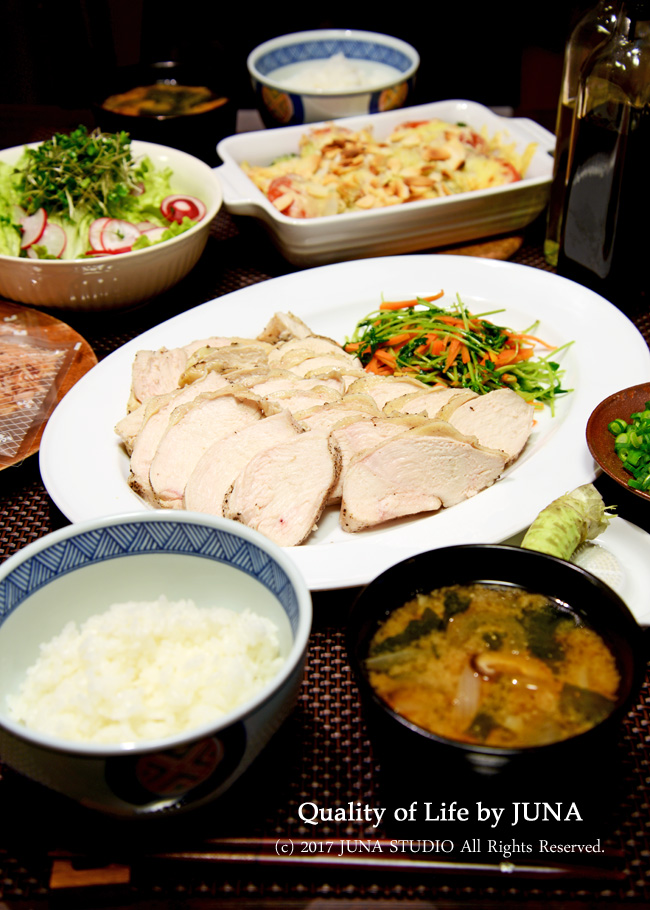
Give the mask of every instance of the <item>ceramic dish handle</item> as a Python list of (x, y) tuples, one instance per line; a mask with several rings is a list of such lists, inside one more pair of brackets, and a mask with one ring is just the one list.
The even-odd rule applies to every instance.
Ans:
[(213, 169), (221, 185), (225, 205), (228, 210), (240, 214), (249, 214), (260, 209), (261, 205), (261, 200), (255, 198), (256, 189), (241, 170), (235, 165), (230, 162), (225, 163)]
[(553, 154), (555, 147), (555, 135), (534, 121), (527, 118), (513, 118), (512, 123), (516, 123), (518, 128), (529, 136), (530, 140), (538, 143), (541, 150), (549, 154)]

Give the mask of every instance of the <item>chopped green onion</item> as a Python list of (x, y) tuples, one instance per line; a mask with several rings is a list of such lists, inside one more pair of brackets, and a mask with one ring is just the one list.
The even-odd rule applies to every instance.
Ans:
[(632, 475), (627, 485), (632, 489), (642, 491), (650, 491), (650, 474), (647, 469), (650, 464), (650, 402), (646, 402), (645, 409), (634, 413), (630, 415), (629, 422), (622, 418), (617, 418), (608, 424), (609, 431), (615, 436), (614, 449), (626, 471)]

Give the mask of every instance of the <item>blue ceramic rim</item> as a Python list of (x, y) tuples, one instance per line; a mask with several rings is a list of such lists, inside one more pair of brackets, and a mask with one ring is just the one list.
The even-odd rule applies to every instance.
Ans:
[[(263, 43), (248, 55), (248, 68), (253, 80), (260, 80), (272, 87), (282, 91), (287, 91), (283, 84), (274, 80), (272, 72), (281, 66), (313, 59), (323, 59), (342, 51), (350, 58), (385, 63), (398, 71), (395, 77), (364, 90), (353, 88), (335, 92), (337, 96), (355, 95), (387, 88), (413, 76), (419, 66), (420, 58), (416, 50), (404, 41), (374, 32), (339, 29), (321, 29), (286, 35)], [(327, 95), (327, 92), (301, 92), (305, 95)]]
[(403, 74), (412, 66), (412, 60), (404, 53), (394, 48), (365, 40), (343, 39), (321, 39), (323, 40), (307, 41), (281, 47), (266, 53), (256, 60), (255, 64), (261, 75), (268, 76), (276, 69), (283, 66), (307, 61), (325, 59), (342, 52), (346, 58), (381, 63), (391, 66)]
[(57, 541), (25, 558), (19, 564), (0, 579), (0, 625), (28, 597), (56, 579), (80, 568), (114, 559), (131, 557), (143, 554), (179, 554), (208, 559), (233, 566), (258, 581), (274, 594), (285, 609), (295, 638), (299, 616), (296, 593), (285, 571), (270, 554), (252, 542), (229, 531), (195, 523), (170, 519), (160, 522), (131, 522), (112, 524), (80, 532)]

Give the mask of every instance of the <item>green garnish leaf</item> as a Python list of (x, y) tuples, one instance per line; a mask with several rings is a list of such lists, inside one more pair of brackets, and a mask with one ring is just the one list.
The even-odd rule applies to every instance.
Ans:
[(371, 655), (372, 656), (401, 649), (426, 635), (432, 631), (438, 631), (444, 627), (444, 622), (431, 608), (427, 607), (420, 618), (411, 620), (402, 632), (398, 634), (385, 639), (372, 648)]
[(21, 204), (29, 214), (43, 207), (51, 214), (61, 214), (73, 220), (77, 209), (81, 208), (98, 216), (111, 216), (119, 210), (120, 203), (133, 192), (137, 192), (143, 171), (137, 167), (132, 157), (128, 132), (121, 132), (114, 134), (104, 133), (97, 129), (89, 132), (85, 126), (80, 126), (68, 135), (59, 133), (36, 147), (25, 149), (24, 167), (21, 167), (18, 188), (21, 195)]

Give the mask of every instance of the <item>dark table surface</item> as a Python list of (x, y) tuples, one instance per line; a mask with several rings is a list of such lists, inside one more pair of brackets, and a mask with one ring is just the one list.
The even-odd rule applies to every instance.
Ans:
[[(357, 906), (361, 903), (423, 907), (492, 907), (498, 904), (584, 908), (596, 904), (650, 906), (650, 683), (647, 678), (637, 704), (624, 723), (618, 753), (618, 787), (615, 805), (603, 820), (606, 852), (594, 862), (593, 857), (511, 858), (512, 865), (471, 863), (457, 855), (428, 857), (413, 853), (414, 866), (399, 865), (386, 849), (381, 855), (350, 853), (349, 844), (338, 859), (339, 841), (375, 842), (378, 832), (367, 825), (335, 822), (318, 829), (318, 837), (334, 842), (329, 855), (308, 854), (280, 862), (275, 852), (275, 840), (292, 838), (296, 844), (316, 839), (297, 817), (297, 806), (315, 798), (376, 805), (378, 773), (346, 656), (344, 638), (346, 615), (356, 590), (315, 593), (315, 619), (302, 693), (293, 715), (262, 756), (228, 796), (212, 806), (161, 825), (127, 825), (81, 810), (0, 766), (0, 908), (80, 907), (203, 908), (234, 905), (286, 907)], [(242, 287), (293, 272), (254, 224), (236, 221), (223, 211), (215, 220), (205, 252), (192, 273), (175, 288), (135, 310), (99, 315), (55, 312), (91, 343), (99, 359), (166, 318)], [(0, 558), (4, 558), (66, 522), (49, 498), (40, 476), (37, 455), (0, 473)], [(21, 130), (19, 142), (45, 138), (54, 129), (75, 126), (82, 118), (82, 112), (41, 112), (0, 109), (7, 137)], [(596, 481), (606, 501), (618, 503), (618, 514), (650, 532), (649, 506), (602, 476)], [(541, 254), (542, 225), (538, 222), (528, 229), (511, 261), (549, 270)], [(632, 319), (648, 342), (650, 338), (650, 314), (637, 311)]]

